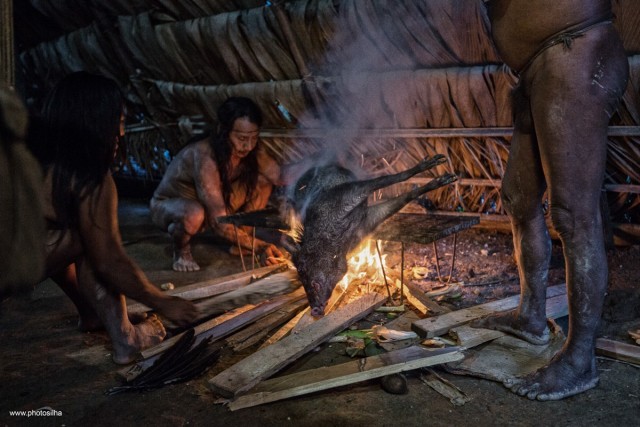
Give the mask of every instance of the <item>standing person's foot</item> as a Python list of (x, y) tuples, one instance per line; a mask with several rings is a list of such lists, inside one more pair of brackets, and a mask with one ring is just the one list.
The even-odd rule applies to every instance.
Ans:
[(553, 357), (549, 364), (524, 377), (507, 379), (503, 384), (513, 392), (528, 399), (541, 401), (558, 400), (581, 393), (595, 387), (599, 382), (598, 374), (594, 358), (587, 355), (580, 355), (571, 358), (566, 352), (562, 352)]
[(516, 309), (511, 311), (494, 314), (477, 320), (470, 323), (471, 327), (490, 329), (500, 331), (517, 337), (535, 345), (543, 345), (549, 343), (550, 339), (550, 331), (547, 325), (546, 318), (536, 322), (530, 319), (524, 319)]

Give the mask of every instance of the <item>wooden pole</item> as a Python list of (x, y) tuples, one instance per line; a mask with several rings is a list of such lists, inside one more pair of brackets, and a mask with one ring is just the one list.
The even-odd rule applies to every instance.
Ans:
[[(510, 138), (513, 132), (513, 127), (485, 127), (481, 128), (396, 128), (374, 129), (331, 129), (332, 133), (341, 132), (347, 135), (354, 135), (358, 138), (475, 138), (497, 137)], [(296, 139), (305, 138), (326, 138), (327, 134), (327, 129), (302, 129), (263, 129), (259, 135), (263, 138), (292, 138)], [(640, 126), (610, 126), (608, 129), (608, 136), (626, 136), (630, 137), (635, 136), (640, 136)]]
[(13, 19), (13, 0), (0, 0), (0, 83), (13, 88), (15, 85), (15, 67), (14, 44)]

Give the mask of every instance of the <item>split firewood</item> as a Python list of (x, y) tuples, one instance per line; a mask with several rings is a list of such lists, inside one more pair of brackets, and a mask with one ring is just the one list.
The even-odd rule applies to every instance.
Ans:
[(598, 338), (596, 341), (596, 355), (604, 356), (629, 363), (640, 366), (640, 349), (635, 345), (608, 339)]
[[(304, 289), (300, 288), (290, 294), (278, 296), (257, 305), (247, 305), (237, 309), (233, 310), (194, 327), (197, 343), (204, 339), (208, 339), (212, 342), (222, 339), (265, 316), (292, 302), (305, 299)], [(128, 380), (137, 375), (141, 371), (152, 365), (159, 356), (176, 342), (183, 334), (178, 334), (164, 341), (157, 345), (144, 350), (141, 353), (143, 360), (139, 362), (132, 368), (127, 368), (119, 371), (119, 374)]]
[(288, 335), (292, 330), (299, 322), (302, 317), (305, 316), (308, 311), (310, 311), (310, 307), (306, 307), (303, 311), (299, 312), (295, 317), (290, 320), (270, 337), (258, 348), (262, 349), (278, 341)]
[[(448, 333), (449, 330), (485, 316), (500, 312), (511, 310), (517, 307), (520, 299), (519, 294), (511, 297), (451, 312), (434, 317), (424, 319), (414, 322), (412, 329), (425, 338), (431, 338)], [(562, 285), (552, 286), (547, 288), (547, 317), (560, 317), (567, 314), (566, 285)]]
[(636, 344), (640, 345), (640, 329), (638, 329), (634, 331), (628, 331), (628, 333), (631, 337), (631, 338), (635, 340)]
[(462, 406), (471, 400), (464, 392), (452, 383), (439, 375), (434, 370), (427, 368), (423, 368), (419, 379), (437, 392), (448, 399), (455, 406)]
[(262, 339), (272, 330), (293, 318), (297, 313), (305, 307), (308, 303), (305, 297), (285, 306), (268, 315), (256, 322), (252, 325), (240, 331), (226, 339), (226, 343), (235, 351), (240, 351), (253, 345)]
[(333, 366), (328, 366), (296, 373), (267, 380), (261, 383), (248, 394), (240, 396), (228, 405), (229, 409), (234, 410), (245, 408), (328, 389), (356, 383), (397, 373), (409, 371), (423, 367), (458, 361), (464, 358), (463, 354), (455, 348), (429, 350), (415, 346), (396, 351), (352, 361)]
[(201, 314), (201, 318), (223, 313), (234, 308), (249, 304), (256, 304), (269, 298), (288, 293), (301, 286), (300, 282), (297, 279), (297, 272), (292, 269), (285, 272), (272, 275), (230, 292), (225, 293), (208, 299), (197, 304), (198, 309)]
[[(340, 286), (335, 287), (330, 298), (327, 303), (327, 307), (324, 314), (328, 314), (339, 308), (341, 302), (347, 300), (346, 296), (355, 291), (358, 287), (357, 282), (352, 281), (345, 290)], [(296, 333), (314, 322), (318, 319), (311, 315), (310, 310), (308, 310), (299, 318), (297, 322), (292, 328), (290, 333)]]
[[(165, 294), (179, 297), (190, 300), (196, 300), (210, 297), (232, 291), (249, 284), (254, 280), (268, 275), (272, 272), (284, 268), (281, 266), (267, 266), (247, 272), (243, 272), (199, 282), (177, 288), (167, 290)], [(127, 306), (128, 313), (132, 313), (150, 311), (150, 308), (140, 303), (134, 303)]]
[(346, 306), (323, 317), (297, 334), (291, 334), (282, 340), (251, 355), (209, 380), (209, 386), (215, 392), (227, 398), (234, 397), (248, 390), (264, 379), (274, 374), (300, 356), (328, 340), (337, 332), (366, 316), (384, 302), (384, 297), (378, 294), (369, 294), (353, 302)]

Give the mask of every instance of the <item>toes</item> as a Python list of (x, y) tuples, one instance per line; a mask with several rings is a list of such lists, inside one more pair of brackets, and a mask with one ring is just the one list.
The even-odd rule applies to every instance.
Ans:
[(179, 260), (174, 262), (172, 267), (174, 271), (182, 272), (186, 272), (199, 271), (200, 269), (199, 265), (197, 263), (193, 262), (186, 262), (182, 260)]
[(520, 378), (512, 377), (514, 378), (507, 378), (507, 379), (503, 381), (503, 383), (507, 388), (511, 389), (516, 386), (522, 383), (523, 380)]

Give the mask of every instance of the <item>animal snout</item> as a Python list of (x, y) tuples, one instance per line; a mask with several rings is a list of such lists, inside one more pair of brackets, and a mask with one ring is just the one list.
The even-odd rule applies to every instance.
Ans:
[(311, 315), (314, 317), (323, 317), (324, 315), (325, 305), (320, 306), (314, 307), (311, 310)]

